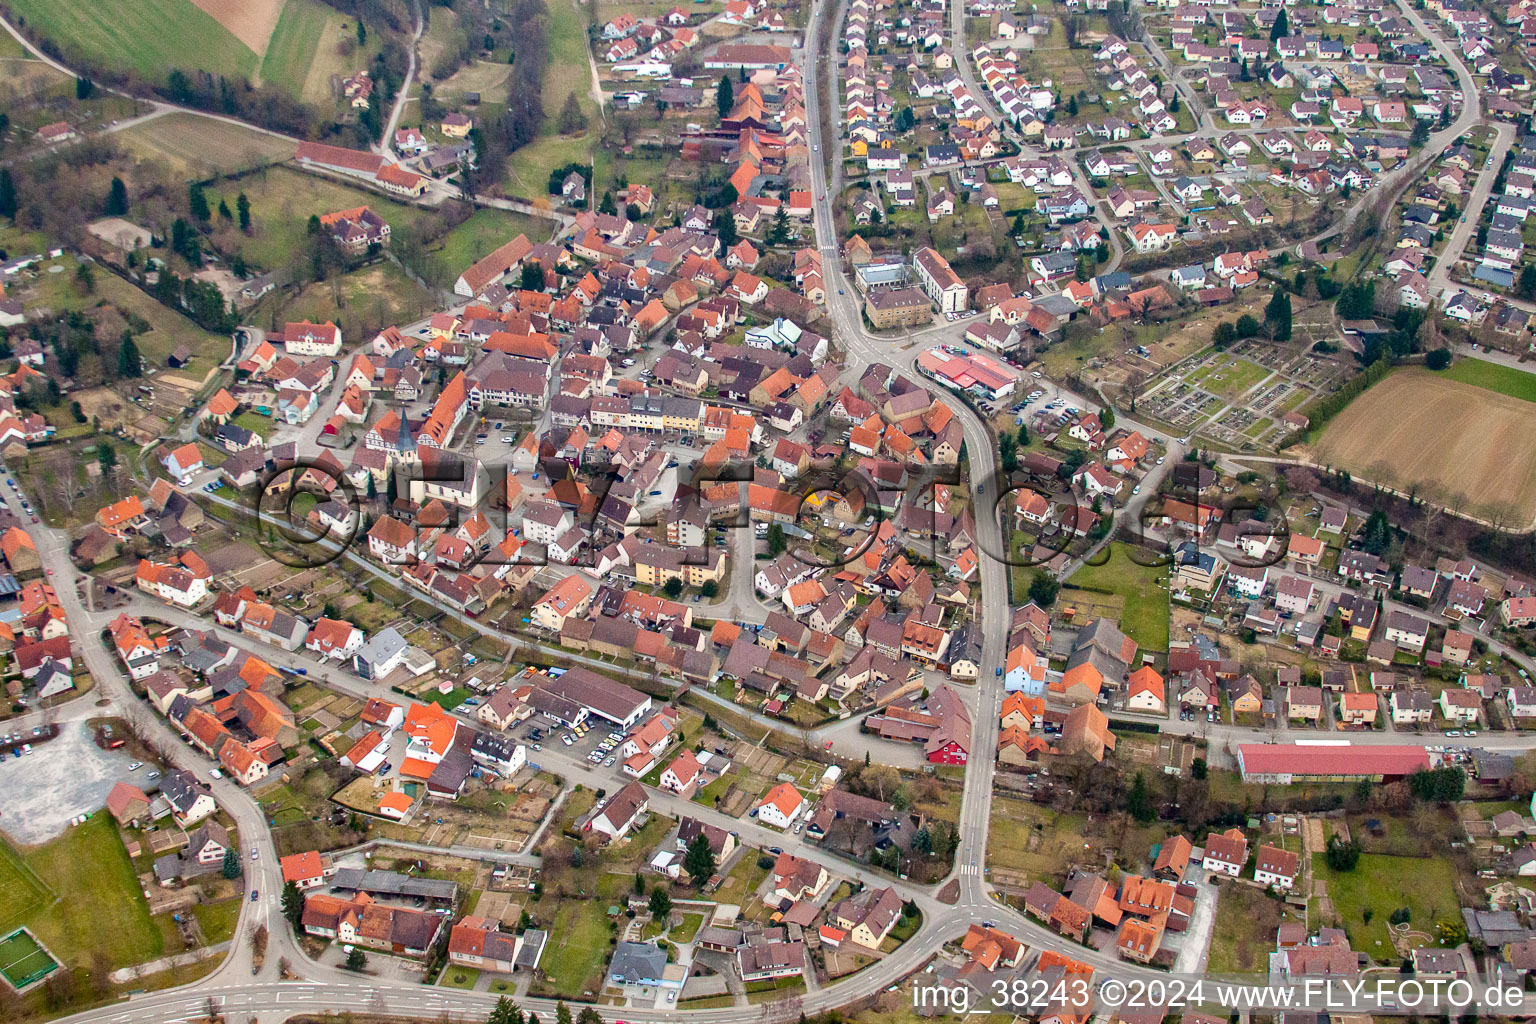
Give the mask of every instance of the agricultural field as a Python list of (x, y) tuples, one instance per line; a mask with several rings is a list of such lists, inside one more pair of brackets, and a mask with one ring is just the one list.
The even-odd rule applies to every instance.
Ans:
[(295, 0), (213, 0), (191, 0), (196, 6), (214, 18), (259, 57), (266, 53), (275, 26), (287, 9), (295, 5)]
[(10, 0), (9, 10), (23, 18), (33, 32), (58, 44), (66, 60), (77, 55), (95, 64), (131, 71), (152, 82), (163, 82), (169, 69), (178, 68), (249, 77), (255, 72), (258, 54), (204, 7), (219, 9), (265, 8), (271, 1), (203, 0), (202, 6), (189, 0), (139, 0), (126, 4), (109, 4), (91, 0)]
[(1449, 502), (1473, 513), (1497, 508), (1502, 519), (1522, 529), (1536, 514), (1536, 451), (1523, 441), (1536, 427), (1536, 404), (1426, 370), (1413, 368), (1395, 371), (1358, 397), (1329, 423), (1313, 447), (1312, 459), (1346, 469), (1357, 477), (1394, 486), (1419, 485), (1420, 492), (1440, 490)]
[[(287, 0), (269, 40), (260, 69), (260, 76), (264, 83), (281, 87), (307, 101), (312, 101), (309, 84), (318, 50), (325, 47), (328, 24), (336, 12), (312, 0)], [(322, 83), (324, 97), (329, 98), (328, 79)], [(330, 49), (334, 49), (335, 39), (332, 32)]]
[[(299, 99), (324, 107), (340, 99), (331, 89), (332, 76), (345, 76), (366, 67), (382, 46), (376, 34), (369, 35), (362, 47), (356, 44), (356, 21), (312, 0), (289, 0), (284, 12), (285, 20), (292, 9), (301, 22), (297, 35), (299, 45), (292, 48), (285, 67), (271, 67), (271, 74), (291, 77), (267, 77), (268, 69), (264, 62), (263, 77), (271, 84), (298, 90)], [(274, 34), (274, 41), (281, 39), (287, 47), (287, 37)], [(306, 41), (311, 45), (305, 54), (303, 45)]]
[(117, 134), (117, 138), (129, 152), (143, 160), (163, 163), (170, 175), (187, 179), (204, 179), (218, 175), (242, 172), (288, 159), (293, 153), (293, 144), (286, 140), (254, 129), (185, 112), (174, 112), (131, 127)]

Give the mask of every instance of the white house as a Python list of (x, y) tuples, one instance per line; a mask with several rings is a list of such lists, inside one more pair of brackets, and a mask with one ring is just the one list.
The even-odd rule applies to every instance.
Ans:
[(349, 622), (321, 617), (315, 622), (305, 641), (305, 647), (325, 657), (343, 661), (349, 660), (363, 646), (364, 636), (363, 631)]
[(697, 783), (702, 774), (702, 767), (691, 750), (684, 749), (663, 772), (659, 780), (660, 788), (676, 793), (685, 793)]
[(1434, 702), (1426, 691), (1416, 690), (1396, 690), (1390, 695), (1389, 704), (1393, 725), (1418, 724), (1429, 724), (1433, 718)]
[(522, 519), (523, 536), (529, 543), (549, 545), (553, 544), (573, 526), (575, 521), (569, 510), (551, 502), (541, 501), (530, 503), (525, 507)]
[(754, 813), (760, 822), (769, 826), (787, 830), (800, 815), (806, 803), (802, 795), (790, 783), (780, 783), (770, 790), (756, 807)]
[(305, 321), (286, 325), (282, 338), (287, 352), (292, 355), (335, 357), (341, 350), (343, 342), (339, 327), (333, 323), (316, 324)]
[(1505, 698), (1512, 715), (1516, 717), (1536, 717), (1536, 687), (1526, 686), (1522, 687), (1511, 687), (1506, 692)]
[(1288, 891), (1293, 887), (1299, 864), (1299, 858), (1296, 853), (1263, 844), (1256, 852), (1256, 857), (1254, 878), (1260, 885), (1271, 886), (1280, 891)]
[(1247, 841), (1240, 830), (1233, 828), (1224, 833), (1211, 833), (1207, 838), (1202, 861), (1203, 870), (1238, 877), (1245, 865), (1247, 853)]
[(1480, 694), (1473, 690), (1462, 688), (1446, 688), (1442, 692), (1438, 701), (1443, 717), (1452, 722), (1463, 725), (1475, 724), (1480, 716), (1482, 703)]

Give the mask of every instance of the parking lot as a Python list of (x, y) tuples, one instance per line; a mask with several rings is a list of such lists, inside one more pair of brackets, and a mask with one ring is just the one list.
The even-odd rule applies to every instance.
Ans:
[(541, 714), (523, 724), (517, 735), (529, 746), (529, 759), (536, 762), (538, 754), (547, 743), (573, 755), (582, 756), (595, 767), (616, 767), (620, 762), (618, 749), (623, 739), (623, 733), (611, 727), (611, 723), (599, 720), (589, 721), (571, 730)]
[(63, 723), (58, 737), (48, 742), (33, 744), (30, 753), (0, 759), (0, 828), (18, 842), (29, 845), (44, 842), (65, 829), (73, 817), (99, 810), (116, 781), (127, 781), (142, 788), (154, 789), (145, 769), (129, 772), (131, 758), (125, 753), (105, 750), (97, 746), (86, 722)]

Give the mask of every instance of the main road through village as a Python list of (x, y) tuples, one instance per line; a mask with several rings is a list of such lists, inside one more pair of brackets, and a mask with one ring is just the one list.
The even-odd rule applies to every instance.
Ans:
[[(195, 984), (140, 994), (62, 1019), (72, 1024), (165, 1024), (190, 1021), (205, 1014), (211, 999), (230, 1021), (276, 1024), (298, 1013), (349, 1011), (426, 1019), (481, 1020), (498, 998), (492, 994), (437, 988), (357, 974), (315, 962), (304, 954), (280, 913), (281, 876), (264, 813), (247, 792), (225, 779), (213, 783), (217, 798), (234, 819), (243, 849), (255, 847), (260, 857), (247, 865), (251, 887), (262, 892), (257, 902), (246, 902), (229, 953), (218, 967)], [(1001, 685), (993, 670), (1003, 664), (1009, 606), (1005, 564), (982, 557), (980, 619), (986, 626), (970, 749), (977, 756), (967, 765), (951, 881), (958, 881), (958, 897), (951, 903), (936, 898), (943, 885), (920, 886), (829, 860), (830, 869), (874, 884), (889, 885), (922, 910), (922, 928), (896, 951), (860, 972), (800, 996), (799, 1009), (808, 1014), (839, 1007), (887, 989), (922, 967), (939, 948), (977, 921), (990, 920), (1038, 949), (1056, 949), (1094, 967), (1101, 977), (1163, 979), (1168, 976), (1068, 941), (1002, 903), (986, 881), (985, 865)], [(61, 599), (86, 665), (115, 713), (130, 718), (180, 764), (204, 776), (212, 763), (196, 755), (168, 725), (136, 700), (101, 633), (121, 610), (178, 626), (215, 629), (209, 621), (139, 598), (109, 612), (85, 607), (76, 586), (84, 580), (69, 561), (67, 533), (33, 524), (28, 528)], [(825, 269), (830, 317), (837, 340), (849, 356), (843, 379), (854, 382), (875, 361), (903, 370), (932, 391), (940, 388), (912, 370), (917, 354), (929, 343), (875, 337), (865, 330), (852, 286), (842, 273), (830, 203), (817, 201), (814, 226)], [(812, 11), (805, 41), (807, 109), (811, 116), (813, 194), (828, 196), (825, 150), (822, 95), (835, 68), (823, 45), (822, 7), (834, 0), (822, 0)], [(970, 480), (981, 508), (1000, 499), (994, 439), (979, 417), (962, 402), (950, 402), (964, 428)], [(746, 844), (824, 856), (793, 837), (654, 791), (651, 805), (665, 815), (689, 814), (740, 833)], [(706, 1024), (756, 1018), (771, 1012), (757, 1006), (698, 1009), (599, 1008), (605, 1019), (657, 1022), (683, 1017)], [(260, 648), (264, 657), (283, 667), (302, 667), (332, 687), (361, 696), (368, 689), (357, 679), (300, 655), (261, 645), (242, 635), (238, 642)], [(570, 783), (612, 787), (621, 781), (614, 771), (594, 767), (558, 749), (546, 748), (541, 760)], [(1457, 72), (1469, 102), (1445, 140), (1465, 130), (1477, 118), (1477, 98), (1464, 66), (1404, 4), (1399, 4)], [(976, 515), (981, 550), (1005, 551), (998, 515)], [(257, 923), (267, 925), (270, 941), (263, 964), (255, 970), (250, 935)], [(520, 999), (524, 1010), (553, 1015), (552, 999)], [(66, 718), (98, 713), (79, 701), (61, 711)], [(1536, 747), (1536, 739), (1516, 739), (1500, 746)], [(1149, 494), (1157, 489), (1162, 469), (1142, 485)], [(279, 978), (278, 959), (288, 961), (292, 978)], [(835, 31), (845, 11), (839, 9), (828, 20)], [(17, 495), (4, 498), (21, 517)], [(1174, 443), (1168, 466), (1184, 454)]]

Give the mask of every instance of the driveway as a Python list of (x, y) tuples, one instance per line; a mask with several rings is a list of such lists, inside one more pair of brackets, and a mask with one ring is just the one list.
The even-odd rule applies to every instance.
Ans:
[(127, 753), (105, 751), (94, 744), (89, 726), (82, 721), (63, 723), (59, 737), (45, 743), (33, 744), (33, 751), (19, 759), (9, 757), (0, 762), (0, 828), (20, 844), (39, 844), (64, 831), (72, 817), (104, 808), (107, 795), (115, 783), (123, 779), (141, 787), (153, 787), (146, 778), (147, 768), (130, 774), (127, 766), (133, 761)]
[(1181, 936), (1182, 941), (1173, 970), (1174, 974), (1204, 974), (1214, 921), (1218, 896), (1218, 889), (1208, 881), (1198, 881), (1193, 883), (1198, 891), (1194, 901), (1194, 909), (1189, 926)]

